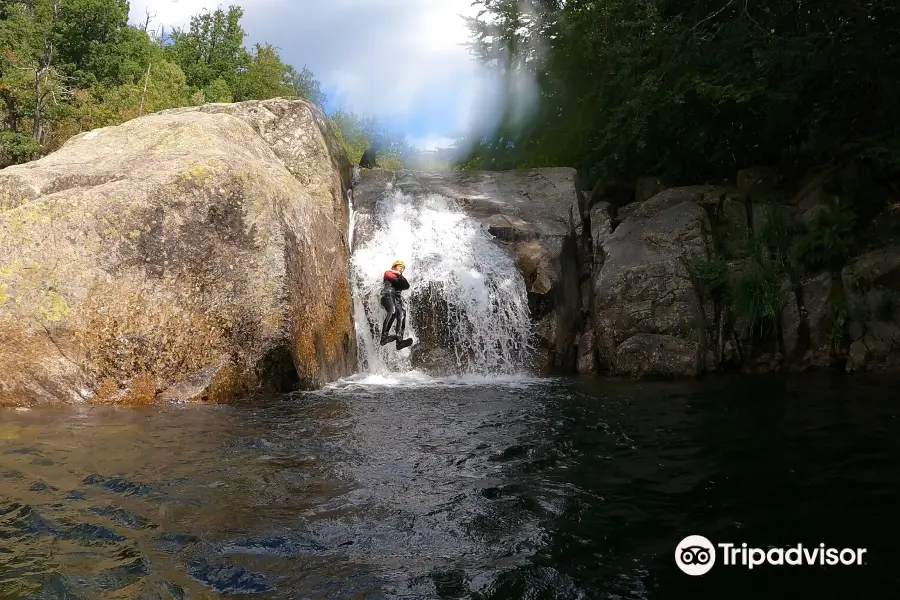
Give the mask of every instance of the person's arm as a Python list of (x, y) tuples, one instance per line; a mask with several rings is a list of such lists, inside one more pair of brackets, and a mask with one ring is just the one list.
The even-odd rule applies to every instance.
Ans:
[(403, 275), (397, 273), (392, 271), (386, 271), (384, 275), (384, 279), (391, 282), (394, 289), (400, 291), (406, 290), (410, 287), (408, 282)]

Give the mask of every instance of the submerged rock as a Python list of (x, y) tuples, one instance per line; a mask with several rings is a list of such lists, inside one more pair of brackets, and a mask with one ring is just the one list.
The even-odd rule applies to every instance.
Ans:
[(40, 160), (0, 171), (0, 404), (119, 399), (131, 381), (142, 380), (142, 394), (151, 400), (161, 391), (172, 399), (196, 399), (206, 394), (220, 401), (269, 388), (315, 387), (350, 373), (356, 362), (349, 287), (346, 192), (350, 166), (320, 109), (301, 100), (275, 100), (172, 109), (75, 136), (56, 152)]

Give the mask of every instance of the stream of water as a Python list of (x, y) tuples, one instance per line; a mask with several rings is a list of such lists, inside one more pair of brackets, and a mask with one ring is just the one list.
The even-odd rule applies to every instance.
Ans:
[(496, 245), (485, 228), (459, 208), (453, 200), (436, 194), (412, 196), (393, 189), (389, 184), (374, 216), (376, 227), (373, 237), (354, 252), (351, 262), (357, 339), (360, 350), (360, 372), (382, 375), (412, 371), (411, 348), (398, 352), (392, 344), (382, 347), (377, 343), (384, 314), (379, 300), (383, 274), (395, 258), (406, 262), (405, 276), (410, 280), (411, 290), (403, 293), (409, 308), (405, 335), (419, 342), (424, 324), (419, 322), (419, 315), (429, 319), (431, 330), (441, 332), (448, 351), (444, 361), (451, 372), (460, 374), (513, 375), (523, 371), (531, 345), (532, 332), (525, 283), (511, 257)]
[[(255, 405), (83, 408), (0, 412), (0, 599), (319, 598), (458, 598), (483, 599), (893, 597), (900, 592), (894, 533), (898, 524), (900, 425), (893, 381), (823, 375), (677, 383), (629, 383), (607, 380), (429, 379), (414, 375), (357, 377), (314, 393), (292, 394)], [(805, 544), (868, 548), (863, 566), (735, 568), (717, 564), (706, 576), (689, 578), (674, 566), (675, 545), (688, 534), (757, 546)]]

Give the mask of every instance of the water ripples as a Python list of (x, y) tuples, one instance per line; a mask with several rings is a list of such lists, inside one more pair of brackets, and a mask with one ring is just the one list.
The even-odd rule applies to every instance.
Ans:
[[(511, 380), (502, 385), (442, 380), (375, 381), (361, 377), (340, 382), (323, 391), (282, 397), (258, 406), (70, 409), (3, 413), (0, 423), (0, 600), (40, 599), (299, 598), (467, 598), (472, 600), (705, 597), (703, 591), (727, 589), (732, 598), (757, 598), (766, 588), (824, 594), (898, 590), (890, 553), (900, 481), (894, 469), (900, 448), (900, 426), (888, 387), (860, 379), (854, 387), (833, 391), (817, 379), (805, 379), (806, 395), (797, 396), (792, 380), (734, 386), (730, 381), (640, 384), (613, 381)], [(864, 572), (795, 573), (770, 570), (748, 578), (720, 573), (702, 587), (673, 568), (672, 549), (686, 533), (772, 544), (829, 541), (869, 547), (871, 562)]]

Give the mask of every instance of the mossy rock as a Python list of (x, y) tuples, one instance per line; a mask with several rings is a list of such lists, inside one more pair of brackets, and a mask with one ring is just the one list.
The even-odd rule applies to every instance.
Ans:
[(314, 388), (352, 372), (357, 362), (349, 289), (346, 192), (349, 162), (318, 108), (301, 100), (275, 100), (227, 105), (209, 105), (161, 112), (76, 136), (56, 152), (35, 162), (0, 170), (0, 404), (8, 404), (174, 397), (165, 390), (188, 389), (227, 357), (227, 375), (209, 377), (217, 401), (284, 387)]

